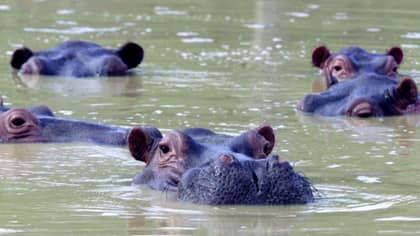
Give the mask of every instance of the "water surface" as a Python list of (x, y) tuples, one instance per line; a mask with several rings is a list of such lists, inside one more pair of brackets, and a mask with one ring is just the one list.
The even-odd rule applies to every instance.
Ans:
[[(267, 123), (274, 128), (278, 140), (274, 152), (293, 163), (296, 170), (307, 175), (317, 190), (315, 203), (305, 206), (224, 206), (220, 207), (200, 206), (177, 202), (172, 194), (158, 192), (130, 185), (131, 177), (145, 166), (133, 160), (126, 149), (82, 144), (16, 144), (0, 145), (0, 235), (225, 235), (388, 235), (417, 234), (420, 230), (419, 183), (420, 177), (419, 116), (364, 120), (339, 118), (327, 119), (308, 116), (295, 111), (294, 104), (306, 93), (310, 92), (312, 82), (317, 76), (317, 70), (311, 67), (309, 58), (313, 47), (324, 44), (333, 50), (350, 45), (358, 45), (370, 51), (383, 52), (393, 45), (401, 45), (406, 53), (401, 72), (412, 76), (419, 82), (420, 31), (418, 27), (420, 2), (412, 0), (404, 1), (373, 0), (369, 1), (217, 1), (115, 1), (109, 0), (69, 1), (36, 0), (10, 1), (0, 2), (0, 63), (0, 91), (8, 106), (27, 107), (37, 104), (47, 104), (60, 116), (122, 126), (153, 125), (165, 132), (186, 127), (203, 127), (227, 134), (235, 134)], [(127, 78), (81, 79), (22, 77), (11, 71), (8, 64), (13, 48), (24, 45), (38, 51), (67, 39), (89, 40), (108, 47), (116, 47), (129, 40), (140, 43), (146, 51), (144, 63)]]

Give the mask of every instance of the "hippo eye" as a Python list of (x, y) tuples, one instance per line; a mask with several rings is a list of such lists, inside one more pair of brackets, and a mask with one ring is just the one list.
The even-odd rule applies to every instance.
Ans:
[(12, 119), (11, 122), (14, 126), (18, 127), (24, 124), (25, 124), (26, 121), (23, 119), (19, 117)]
[(342, 70), (342, 67), (341, 66), (335, 66), (332, 68), (336, 71), (338, 71)]
[(170, 148), (166, 145), (162, 144), (160, 145), (159, 146), (160, 151), (161, 150), (163, 154), (167, 154), (170, 150)]

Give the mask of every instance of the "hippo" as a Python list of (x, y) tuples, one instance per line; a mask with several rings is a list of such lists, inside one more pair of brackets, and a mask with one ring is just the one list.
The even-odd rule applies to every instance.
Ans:
[(399, 47), (391, 47), (384, 54), (376, 53), (370, 53), (359, 47), (353, 46), (347, 47), (335, 52), (330, 52), (326, 46), (319, 46), (312, 50), (312, 65), (321, 69), (322, 78), (325, 88), (328, 88), (337, 83), (354, 78), (358, 78), (359, 75), (365, 73), (373, 73), (386, 76), (392, 78), (396, 78), (398, 75), (398, 69), (403, 60), (403, 50)]
[(127, 42), (116, 50), (104, 48), (94, 43), (82, 41), (65, 41), (47, 50), (34, 52), (30, 49), (26, 47), (16, 49), (12, 55), (10, 62), (11, 67), (19, 71), (20, 74), (31, 75), (59, 76), (68, 77), (87, 77), (110, 76), (123, 76), (127, 75), (129, 69), (135, 68), (142, 62), (144, 54), (143, 48), (139, 45), (133, 42)]
[[(134, 177), (133, 183), (146, 185), (155, 190), (176, 192), (179, 200), (196, 203), (214, 205), (231, 204), (303, 204), (313, 201), (313, 197), (310, 183), (302, 176), (295, 172), (288, 162), (280, 160), (277, 156), (268, 156), (272, 149), (263, 148), (267, 145), (263, 140), (269, 141), (274, 134), (269, 133), (270, 128), (264, 126), (255, 130), (247, 131), (235, 137), (216, 134), (209, 130), (197, 128), (170, 132), (163, 137), (149, 132), (141, 128), (133, 128), (128, 135), (128, 143), (129, 149), (135, 159), (143, 161), (146, 165), (143, 170)], [(238, 146), (243, 145), (262, 145), (257, 149), (267, 150), (266, 157), (252, 156), (254, 152), (248, 152), (249, 148), (232, 149), (232, 143)], [(261, 134), (254, 136), (255, 132)], [(270, 138), (266, 139), (262, 134)]]
[(407, 110), (416, 111), (415, 107), (419, 105), (417, 87), (415, 83), (412, 79), (407, 77), (403, 78), (398, 81), (391, 77), (372, 73), (364, 73), (351, 80), (344, 81), (328, 88), (328, 90), (320, 93), (309, 94), (303, 97), (297, 104), (297, 109), (304, 112), (324, 116), (340, 116), (363, 117), (377, 117), (399, 115), (407, 114)]
[[(44, 105), (38, 105), (27, 109), (19, 108), (10, 108), (2, 106), (2, 99), (0, 99), (0, 143), (23, 143), (46, 142), (84, 142), (107, 145), (123, 146), (127, 145), (127, 136), (129, 132), (130, 128), (119, 127), (78, 120), (55, 117), (50, 108)], [(143, 129), (150, 133), (156, 132), (154, 127), (147, 127)]]

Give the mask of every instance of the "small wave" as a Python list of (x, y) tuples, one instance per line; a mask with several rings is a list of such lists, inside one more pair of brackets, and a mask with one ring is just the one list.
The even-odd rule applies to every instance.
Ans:
[(403, 35), (401, 35), (402, 38), (413, 39), (420, 39), (420, 33), (416, 32), (408, 32), (407, 34)]
[(10, 6), (6, 5), (0, 5), (0, 11), (6, 11), (10, 10)]
[(264, 29), (266, 26), (263, 24), (245, 24), (244, 26), (251, 29)]
[(214, 39), (208, 38), (204, 38), (195, 37), (191, 38), (184, 38), (183, 37), (182, 42), (187, 43), (210, 43), (214, 42)]
[(285, 16), (290, 16), (300, 18), (305, 18), (309, 17), (309, 14), (305, 12), (289, 12), (285, 13), (287, 15)]
[(161, 6), (156, 6), (154, 9), (156, 15), (169, 15), (178, 16), (187, 15), (187, 12), (185, 11), (176, 10), (172, 10), (167, 7)]
[(8, 229), (0, 228), (0, 235), (7, 234), (21, 233), (25, 231), (20, 230)]
[(385, 221), (390, 222), (416, 222), (420, 221), (420, 218), (418, 217), (408, 217), (398, 216), (394, 216), (396, 217), (383, 218), (379, 218), (374, 220), (374, 221), (385, 222)]
[(67, 29), (63, 29), (43, 28), (32, 28), (28, 27), (23, 29), (25, 30), (23, 31), (30, 32), (48, 33), (59, 34), (82, 34), (87, 33), (112, 32), (116, 32), (122, 29), (118, 27), (102, 28), (82, 27), (72, 27)]

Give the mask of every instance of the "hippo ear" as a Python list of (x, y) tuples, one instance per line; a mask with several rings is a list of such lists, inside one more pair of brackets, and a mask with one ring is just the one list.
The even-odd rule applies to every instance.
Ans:
[(33, 56), (33, 53), (29, 48), (23, 47), (22, 48), (16, 49), (12, 55), (11, 62), (10, 60), (10, 65), (15, 69), (19, 70), (24, 63), (31, 57)]
[[(402, 79), (401, 79), (397, 87), (397, 91), (398, 97), (402, 98), (405, 102), (401, 104), (406, 104), (407, 106), (416, 102), (418, 97), (418, 92), (416, 84), (411, 78), (406, 77)], [(407, 107), (401, 107), (404, 109)]]
[(403, 60), (403, 52), (401, 48), (399, 47), (393, 47), (389, 49), (388, 49), (386, 54), (392, 56), (395, 60), (398, 63), (396, 64), (401, 64)]
[(144, 54), (144, 52), (143, 48), (139, 45), (135, 43), (131, 42), (127, 42), (127, 43), (120, 47), (116, 52), (123, 62), (127, 65), (128, 69), (134, 68), (142, 62)]
[(131, 154), (134, 158), (135, 159), (146, 163), (146, 164), (150, 162), (151, 158), (151, 154), (147, 151), (150, 149), (149, 144), (150, 142), (147, 134), (144, 129), (140, 128), (133, 128), (129, 133), (127, 139), (128, 147)]
[(272, 127), (268, 126), (261, 126), (261, 127), (257, 129), (258, 134), (259, 134), (265, 138), (269, 143), (267, 147), (264, 148), (264, 153), (267, 155), (269, 155), (274, 147), (275, 143), (275, 136)]
[(324, 67), (324, 63), (330, 56), (331, 55), (330, 52), (327, 47), (323, 46), (320, 46), (312, 50), (312, 64), (317, 67), (322, 69)]

